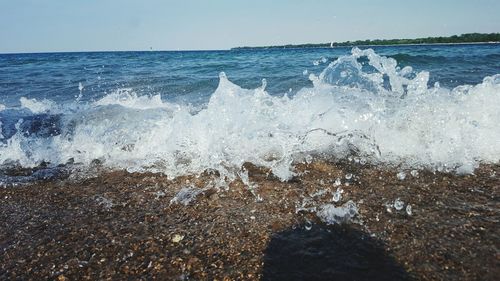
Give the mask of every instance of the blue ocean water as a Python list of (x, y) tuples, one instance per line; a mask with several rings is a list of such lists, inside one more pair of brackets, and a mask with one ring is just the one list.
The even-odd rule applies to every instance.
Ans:
[[(293, 175), (293, 163), (304, 159), (305, 155), (322, 155), (326, 157), (347, 157), (353, 147), (361, 161), (470, 172), (480, 163), (498, 162), (500, 158), (500, 100), (499, 96), (500, 44), (381, 46), (369, 51), (347, 48), (153, 52), (106, 52), (11, 54), (0, 54), (0, 165), (18, 165), (30, 167), (45, 163), (56, 165), (74, 161), (85, 165), (98, 158), (111, 168), (123, 168), (133, 171), (163, 172), (169, 175), (195, 174), (214, 168), (229, 178), (239, 175), (243, 163), (250, 162), (271, 168), (278, 177), (285, 179)], [(330, 137), (343, 135), (336, 140)]]
[[(82, 100), (87, 101), (95, 100), (119, 88), (132, 88), (141, 95), (161, 94), (163, 99), (193, 102), (201, 98), (205, 99), (213, 93), (217, 86), (219, 72), (224, 71), (234, 83), (245, 88), (254, 88), (259, 86), (263, 78), (267, 79), (268, 85), (267, 90), (273, 94), (282, 94), (290, 90), (297, 91), (312, 84), (303, 72), (320, 73), (326, 65), (339, 57), (350, 53), (351, 47), (323, 49), (286, 49), (227, 51), (132, 52), (51, 53), (39, 54), (8, 54), (0, 55), (0, 103), (6, 106), (18, 106), (21, 97), (53, 100), (59, 102), (72, 102), (79, 93), (78, 88), (80, 82), (85, 88)], [(411, 65), (416, 71), (426, 70), (431, 73), (430, 85), (437, 81), (447, 87), (480, 83), (485, 76), (490, 76), (500, 72), (500, 44), (479, 44), (473, 45), (382, 46), (373, 48), (377, 54), (394, 58), (402, 66)]]

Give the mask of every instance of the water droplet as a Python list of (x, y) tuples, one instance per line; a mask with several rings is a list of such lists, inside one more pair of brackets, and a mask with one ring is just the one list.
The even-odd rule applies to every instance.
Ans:
[(339, 202), (341, 200), (343, 191), (341, 188), (337, 188), (336, 192), (333, 195), (332, 200), (335, 202)]
[(310, 221), (306, 221), (305, 226), (304, 226), (306, 231), (308, 231), (312, 229), (312, 223)]
[(313, 159), (314, 158), (310, 155), (307, 155), (305, 158), (306, 163), (308, 164), (312, 163)]
[(265, 78), (263, 79), (262, 80), (261, 90), (265, 90), (267, 86), (267, 81)]
[(402, 210), (404, 206), (404, 202), (401, 200), (399, 199), (401, 198), (397, 198), (394, 202), (394, 204), (393, 204), (395, 209), (399, 211), (400, 210)]
[(337, 178), (334, 183), (333, 185), (336, 186), (340, 186), (342, 183), (340, 178)]
[(392, 208), (393, 206), (391, 204), (387, 203), (385, 204), (386, 210), (388, 213), (392, 213)]
[(412, 207), (409, 203), (406, 207), (406, 212), (410, 217), (412, 214)]
[(257, 194), (255, 197), (255, 202), (260, 203), (264, 201), (264, 199), (262, 198), (260, 194)]

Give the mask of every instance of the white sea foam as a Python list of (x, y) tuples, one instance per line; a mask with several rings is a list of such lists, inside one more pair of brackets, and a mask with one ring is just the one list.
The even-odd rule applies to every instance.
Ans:
[(45, 100), (30, 99), (23, 97), (20, 98), (21, 107), (28, 109), (33, 113), (37, 114), (38, 113), (43, 113), (48, 112), (56, 108), (57, 107), (55, 102), (49, 100), (43, 99)]
[[(429, 72), (414, 72), (410, 67), (398, 68), (395, 59), (380, 57), (371, 50), (361, 50), (354, 48), (351, 55), (341, 57), (332, 63), (318, 76), (310, 75), (314, 87), (302, 89), (293, 96), (272, 96), (265, 91), (265, 83), (257, 89), (244, 89), (234, 84), (222, 72), (217, 89), (201, 109), (162, 101), (160, 96), (139, 96), (130, 89), (123, 89), (107, 95), (93, 103), (64, 112), (60, 120), (60, 133), (45, 137), (23, 134), (19, 124), (18, 131), (0, 146), (0, 162), (16, 161), (25, 166), (35, 166), (43, 161), (55, 164), (65, 163), (70, 159), (87, 165), (98, 158), (109, 168), (122, 168), (132, 171), (162, 172), (171, 177), (188, 174), (199, 174), (207, 170), (216, 170), (229, 180), (236, 179), (246, 161), (268, 168), (283, 181), (294, 175), (293, 163), (304, 160), (306, 155), (343, 158), (353, 154), (372, 164), (397, 165), (401, 167), (471, 173), (479, 163), (499, 163), (500, 157), (500, 75), (484, 78), (483, 82), (474, 86), (466, 85), (451, 89), (427, 86)], [(53, 101), (21, 98), (21, 105), (35, 113), (51, 113), (58, 107)]]
[(350, 221), (356, 216), (358, 215), (358, 206), (351, 200), (341, 206), (337, 207), (331, 204), (327, 204), (320, 206), (316, 214), (322, 221), (328, 224), (338, 224)]
[(124, 88), (116, 90), (112, 93), (105, 96), (94, 103), (95, 106), (118, 105), (129, 108), (140, 109), (168, 108), (170, 106), (166, 103), (163, 103), (160, 95), (148, 96), (139, 96), (130, 88)]

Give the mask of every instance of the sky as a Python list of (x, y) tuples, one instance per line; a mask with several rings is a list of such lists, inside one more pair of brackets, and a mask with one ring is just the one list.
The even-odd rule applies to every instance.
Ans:
[(340, 42), (350, 40), (408, 38), (451, 35), (474, 32), (488, 33), (500, 31), (500, 0), (417, 0), (413, 1), (397, 0), (236, 0), (24, 0), (0, 0), (0, 53), (82, 51), (161, 50), (196, 50), (227, 49), (238, 46), (254, 46), (311, 43)]

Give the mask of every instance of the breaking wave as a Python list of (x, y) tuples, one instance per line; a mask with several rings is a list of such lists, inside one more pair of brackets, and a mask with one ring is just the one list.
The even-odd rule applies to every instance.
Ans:
[(499, 163), (500, 157), (500, 75), (486, 77), (479, 85), (463, 85), (449, 90), (436, 84), (428, 87), (429, 72), (416, 72), (410, 67), (399, 68), (395, 59), (379, 56), (372, 49), (362, 50), (354, 48), (349, 56), (340, 56), (318, 75), (309, 75), (314, 87), (304, 88), (292, 95), (270, 95), (266, 90), (266, 80), (257, 89), (244, 89), (233, 83), (221, 72), (218, 88), (201, 107), (165, 102), (160, 95), (139, 96), (131, 89), (120, 89), (93, 102), (83, 103), (77, 100), (72, 104), (61, 105), (53, 101), (21, 98), (21, 108), (10, 108), (0, 105), (0, 164), (33, 167), (43, 163), (55, 166), (69, 162), (90, 165), (96, 158), (106, 167), (113, 169), (125, 169), (132, 172), (160, 172), (172, 177), (189, 174), (200, 174), (206, 171), (217, 171), (222, 177), (231, 180), (245, 172), (243, 166), (247, 162), (271, 169), (273, 174), (285, 181), (294, 175), (294, 164), (316, 158), (337, 159), (350, 158), (365, 163), (471, 174), (480, 163)]

